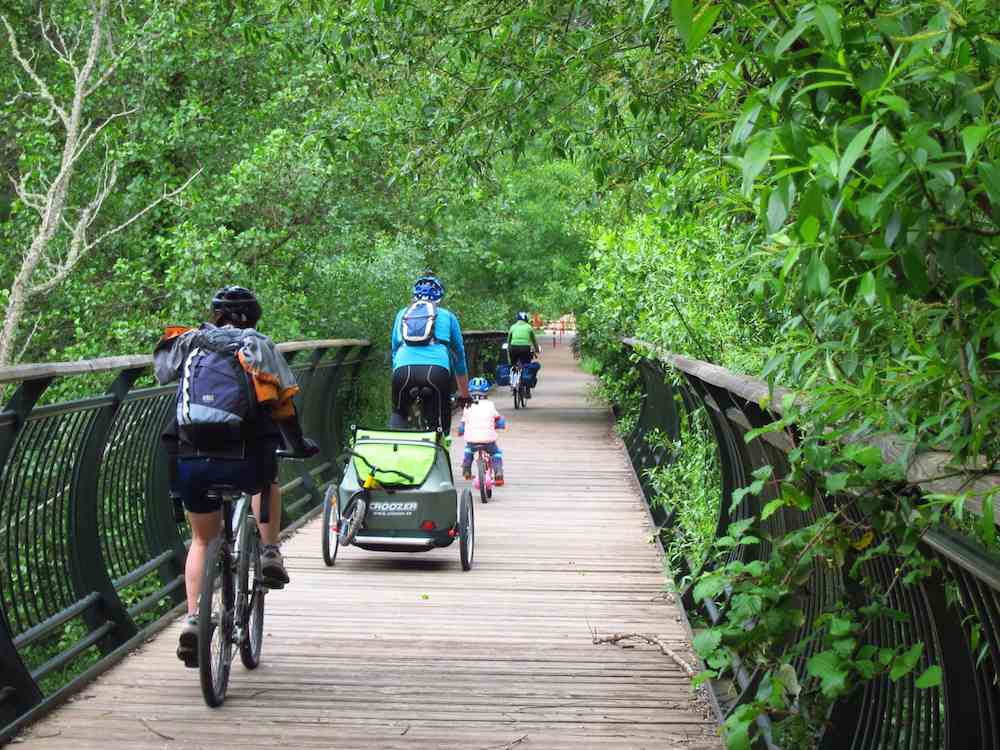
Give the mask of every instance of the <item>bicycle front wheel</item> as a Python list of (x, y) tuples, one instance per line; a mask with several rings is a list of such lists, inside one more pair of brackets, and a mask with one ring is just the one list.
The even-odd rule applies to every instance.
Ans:
[(347, 546), (352, 543), (356, 534), (362, 528), (367, 511), (367, 504), (364, 490), (360, 490), (354, 493), (346, 505), (341, 519), (339, 540), (340, 544)]
[(202, 692), (206, 704), (211, 707), (218, 707), (223, 703), (228, 685), (232, 656), (233, 641), (235, 588), (231, 557), (221, 538), (215, 538), (208, 547), (202, 580), (199, 604), (198, 660)]
[(260, 663), (263, 638), (264, 606), (266, 589), (262, 584), (260, 536), (256, 521), (252, 516), (247, 515), (238, 551), (239, 569), (237, 600), (240, 636), (240, 651), (241, 661), (247, 669), (255, 669)]

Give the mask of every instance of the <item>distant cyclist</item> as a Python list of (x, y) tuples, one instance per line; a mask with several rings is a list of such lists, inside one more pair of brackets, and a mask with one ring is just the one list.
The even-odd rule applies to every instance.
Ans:
[(411, 304), (397, 312), (390, 337), (393, 356), (392, 402), (391, 426), (397, 428), (408, 426), (409, 411), (415, 389), (428, 389), (432, 395), (431, 403), (424, 406), (424, 416), (430, 427), (448, 434), (451, 424), (451, 392), (453, 375), (457, 384), (460, 402), (470, 403), (466, 360), (461, 329), (456, 315), (439, 305), (446, 291), (440, 279), (432, 274), (425, 274), (415, 281)]
[[(283, 356), (278, 353), (271, 339), (253, 329), (261, 315), (261, 308), (253, 293), (243, 287), (227, 286), (217, 292), (211, 303), (212, 321), (197, 328), (168, 327), (154, 350), (154, 373), (161, 384), (179, 380), (176, 414), (162, 437), (176, 460), (171, 468), (171, 492), (182, 499), (193, 535), (185, 566), (188, 617), (181, 631), (177, 655), (187, 663), (197, 663), (198, 603), (207, 546), (219, 535), (221, 526), (221, 501), (205, 497), (213, 483), (230, 483), (246, 493), (262, 493), (269, 499), (269, 523), (259, 525), (262, 539), (262, 574), (266, 585), (277, 589), (290, 581), (279, 548), (281, 493), (277, 480), (276, 450), (284, 440), (293, 452), (305, 458), (317, 454), (320, 448), (304, 436), (291, 398), (300, 390)], [(258, 507), (260, 494), (253, 499)]]
[(537, 354), (541, 351), (534, 332), (534, 330), (528, 320), (528, 314), (524, 312), (518, 312), (514, 323), (509, 330), (507, 341), (508, 360), (511, 365), (518, 364), (525, 365), (531, 362), (533, 354)]

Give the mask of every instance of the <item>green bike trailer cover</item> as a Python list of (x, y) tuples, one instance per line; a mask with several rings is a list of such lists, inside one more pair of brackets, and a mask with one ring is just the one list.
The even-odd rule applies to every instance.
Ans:
[[(437, 452), (441, 447), (438, 441), (438, 432), (425, 432), (358, 429), (356, 430), (353, 450), (381, 470), (397, 470), (413, 476), (412, 483), (395, 474), (386, 474), (379, 470), (375, 478), (384, 485), (398, 487), (422, 485), (426, 480), (434, 464)], [(354, 465), (359, 479), (368, 476), (369, 468), (359, 458), (354, 458)]]

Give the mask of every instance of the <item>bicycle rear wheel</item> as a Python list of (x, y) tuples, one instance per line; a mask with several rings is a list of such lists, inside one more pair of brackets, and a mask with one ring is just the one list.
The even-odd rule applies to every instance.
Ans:
[(470, 570), (473, 564), (475, 539), (474, 518), (474, 507), (471, 490), (464, 489), (461, 496), (459, 526), (460, 558), (462, 569), (466, 571)]
[(336, 485), (332, 485), (327, 489), (324, 499), (324, 510), (322, 546), (322, 551), (324, 562), (327, 566), (334, 566), (340, 545), (339, 532), (341, 522)]
[(237, 611), (239, 628), (241, 633), (240, 650), (241, 661), (247, 669), (254, 669), (259, 666), (262, 650), (265, 596), (266, 590), (262, 585), (260, 537), (256, 521), (251, 515), (245, 519), (238, 552), (239, 568), (237, 600)]
[(218, 707), (223, 703), (228, 685), (230, 670), (232, 662), (235, 588), (231, 557), (221, 538), (215, 538), (208, 547), (202, 581), (199, 605), (198, 657), (201, 687), (205, 703), (211, 707)]
[(480, 495), (482, 503), (487, 503), (489, 498), (486, 481), (486, 475), (483, 456), (480, 452), (477, 456), (477, 471)]

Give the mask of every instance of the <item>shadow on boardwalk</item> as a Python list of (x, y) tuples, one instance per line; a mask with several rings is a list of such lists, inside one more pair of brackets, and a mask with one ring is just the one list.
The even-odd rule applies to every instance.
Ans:
[[(284, 546), (293, 584), (268, 597), (262, 667), (251, 673), (235, 665), (226, 704), (218, 711), (202, 704), (197, 672), (184, 669), (174, 656), (178, 625), (170, 628), (19, 738), (22, 747), (90, 749), (141, 748), (460, 748), (464, 750), (628, 748), (722, 748), (714, 722), (691, 693), (688, 679), (671, 661), (648, 648), (621, 649), (591, 644), (592, 630), (654, 632), (683, 652), (689, 646), (675, 606), (659, 595), (664, 581), (644, 510), (625, 457), (614, 440), (607, 411), (586, 399), (590, 379), (577, 368), (566, 347), (545, 350), (539, 388), (525, 411), (514, 411), (506, 390), (494, 394), (499, 409), (510, 419), (511, 429), (501, 436), (508, 482), (488, 505), (476, 504), (477, 549), (474, 569), (461, 572), (457, 545), (430, 553), (403, 556), (342, 548), (335, 568), (326, 568), (321, 560), (318, 521), (304, 528)], [(462, 441), (455, 440), (456, 468)]]

